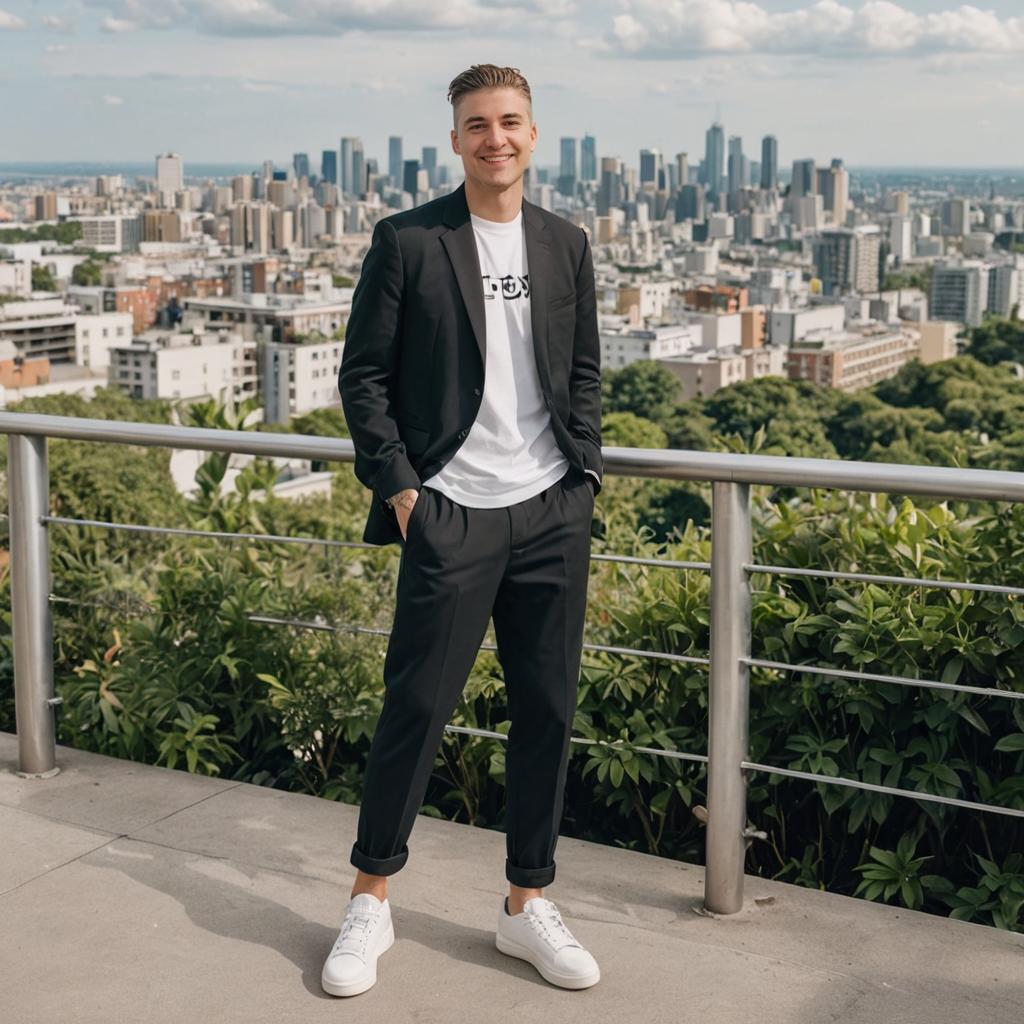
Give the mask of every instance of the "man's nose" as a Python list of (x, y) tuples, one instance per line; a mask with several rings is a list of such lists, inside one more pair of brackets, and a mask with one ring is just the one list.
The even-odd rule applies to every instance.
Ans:
[(491, 148), (498, 149), (504, 144), (505, 138), (504, 134), (500, 126), (492, 126), (487, 134), (486, 141), (487, 145)]

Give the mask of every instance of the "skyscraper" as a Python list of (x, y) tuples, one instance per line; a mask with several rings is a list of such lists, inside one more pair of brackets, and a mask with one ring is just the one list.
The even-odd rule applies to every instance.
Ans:
[(742, 144), (742, 138), (738, 136), (731, 136), (729, 140), (728, 171), (728, 182), (727, 189), (729, 193), (737, 192), (749, 184), (749, 178), (746, 163), (746, 158), (743, 153)]
[(804, 196), (817, 193), (815, 160), (811, 159), (802, 159), (793, 161), (792, 170), (792, 178), (790, 194), (790, 199), (795, 200)]
[(689, 219), (699, 222), (704, 221), (706, 216), (704, 193), (704, 186), (699, 184), (688, 184), (682, 186), (676, 199), (675, 214), (677, 222)]
[(778, 188), (778, 146), (776, 136), (767, 134), (762, 141), (761, 174), (760, 183), (762, 189), (773, 190)]
[(596, 202), (596, 211), (598, 216), (608, 216), (610, 209), (619, 207), (623, 198), (622, 180), (620, 169), (620, 161), (616, 158), (606, 157), (601, 159), (601, 175)]
[(323, 150), (321, 161), (321, 178), (326, 182), (337, 185), (338, 183), (338, 153), (334, 150)]
[(339, 169), (340, 175), (339, 185), (344, 194), (360, 194), (365, 188), (365, 171), (362, 141), (357, 137), (341, 137)]
[(826, 170), (824, 183), (826, 188), (819, 190), (823, 192), (825, 209), (831, 211), (835, 224), (841, 226), (845, 223), (849, 201), (849, 173), (844, 166), (841, 159), (837, 158), (832, 160), (830, 167)]
[(296, 179), (300, 179), (304, 177), (309, 178), (310, 174), (310, 164), (308, 155), (304, 153), (296, 153), (293, 157), (293, 167)]
[(418, 160), (413, 159), (403, 161), (403, 170), (402, 185), (403, 191), (410, 193), (415, 201), (417, 196), (420, 165)]
[(401, 136), (390, 136), (388, 140), (388, 174), (392, 181), (393, 185), (397, 186), (401, 184), (403, 169), (403, 141)]
[(581, 142), (581, 158), (580, 177), (582, 181), (593, 182), (598, 181), (596, 147), (596, 139), (589, 134), (584, 136)]
[(689, 183), (689, 166), (688, 155), (684, 151), (676, 154), (676, 161), (678, 184), (680, 188)]
[(355, 139), (353, 143), (352, 164), (352, 191), (354, 195), (362, 195), (366, 189), (366, 179), (365, 156), (361, 139)]
[(724, 129), (720, 123), (714, 122), (706, 132), (705, 173), (706, 183), (709, 195), (716, 199), (724, 186), (725, 142)]
[(574, 196), (577, 178), (576, 139), (572, 137), (562, 137), (560, 141), (560, 171), (558, 185), (558, 189), (564, 196)]
[(658, 160), (659, 154), (657, 150), (645, 149), (640, 150), (639, 165), (639, 183), (641, 187), (646, 184), (657, 185), (657, 180)]
[(437, 148), (433, 146), (423, 146), (422, 150), (421, 167), (427, 171), (429, 186), (433, 189), (437, 184)]
[(175, 193), (183, 190), (183, 165), (181, 155), (174, 153), (156, 156), (156, 187), (161, 199), (161, 204), (165, 206), (173, 206)]

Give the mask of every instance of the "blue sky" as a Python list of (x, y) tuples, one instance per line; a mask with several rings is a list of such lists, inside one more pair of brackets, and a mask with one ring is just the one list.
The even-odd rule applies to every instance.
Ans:
[(471, 63), (486, 61), (520, 67), (531, 83), (539, 132), (537, 161), (555, 163), (560, 135), (595, 134), (600, 155), (617, 155), (635, 164), (642, 146), (701, 156), (705, 129), (719, 107), (726, 132), (743, 136), (747, 153), (756, 158), (763, 133), (778, 135), (781, 160), (842, 157), (850, 164), (1024, 166), (1024, 1), (981, 0), (978, 7), (917, 0), (315, 0), (0, 0), (0, 162), (39, 160), (145, 160), (170, 149), (195, 162), (285, 160), (295, 151), (308, 151), (318, 166), (320, 149), (337, 146), (339, 135), (361, 135), (368, 154), (386, 161), (386, 135), (403, 134), (408, 155), (432, 143), (451, 164), (447, 82)]

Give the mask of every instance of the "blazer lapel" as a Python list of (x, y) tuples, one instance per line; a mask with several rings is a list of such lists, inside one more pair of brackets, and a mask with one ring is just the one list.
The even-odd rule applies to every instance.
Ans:
[(528, 271), (530, 286), (531, 322), (534, 350), (541, 388), (544, 394), (550, 394), (550, 373), (548, 353), (548, 331), (547, 304), (549, 296), (550, 264), (550, 252), (546, 225), (538, 207), (524, 199), (523, 205)]
[[(444, 219), (451, 230), (441, 235), (441, 241), (451, 262), (456, 279), (474, 334), (480, 354), (482, 365), (486, 366), (486, 326), (481, 269), (463, 184), (450, 194)], [(531, 324), (535, 356), (542, 392), (550, 394), (550, 375), (548, 353), (547, 301), (549, 296), (550, 252), (546, 225), (538, 207), (524, 199), (523, 204), (528, 271), (530, 286)]]
[(486, 326), (481, 269), (463, 184), (450, 195), (444, 222), (454, 230), (441, 234), (441, 241), (451, 262), (457, 282), (475, 337), (483, 366), (486, 358)]

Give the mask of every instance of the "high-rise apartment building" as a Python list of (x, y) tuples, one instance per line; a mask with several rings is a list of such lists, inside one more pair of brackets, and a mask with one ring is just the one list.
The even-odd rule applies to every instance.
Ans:
[(979, 261), (940, 261), (934, 266), (929, 304), (930, 319), (958, 321), (972, 327), (980, 326), (987, 307), (989, 292), (989, 267)]
[(813, 242), (813, 261), (816, 276), (821, 280), (823, 294), (828, 295), (838, 295), (854, 293), (867, 294), (878, 291), (881, 253), (881, 238), (877, 228), (873, 226), (853, 230), (839, 229), (825, 231)]
[(1008, 261), (991, 267), (989, 273), (987, 311), (994, 315), (1005, 318), (1012, 317), (1016, 309), (1018, 316), (1024, 311), (1024, 256), (1013, 256)]
[(969, 233), (971, 229), (971, 219), (970, 200), (962, 198), (953, 198), (943, 202), (941, 208), (941, 219), (944, 233), (950, 235), (963, 236)]
[(766, 135), (762, 140), (760, 178), (761, 189), (773, 190), (778, 188), (778, 147), (777, 138), (773, 135)]
[(173, 207), (175, 194), (184, 189), (182, 157), (174, 152), (156, 156), (156, 188), (160, 199), (161, 205)]
[(57, 210), (57, 194), (54, 192), (44, 192), (36, 195), (33, 200), (34, 220), (39, 221), (47, 221), (56, 220), (58, 215)]

